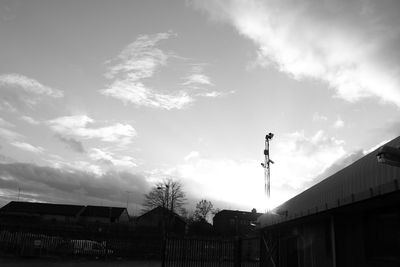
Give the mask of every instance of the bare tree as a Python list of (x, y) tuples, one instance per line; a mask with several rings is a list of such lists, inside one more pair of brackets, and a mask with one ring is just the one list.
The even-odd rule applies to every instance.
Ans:
[(213, 209), (213, 205), (212, 202), (205, 199), (203, 199), (196, 204), (196, 208), (194, 214), (194, 219), (197, 220), (207, 220), (208, 215), (212, 213)]
[(174, 212), (180, 212), (183, 208), (184, 204), (186, 203), (186, 199), (182, 184), (178, 181), (173, 180), (169, 178), (162, 181), (158, 183), (151, 189), (149, 193), (145, 195), (145, 199), (143, 204), (144, 208), (144, 211), (148, 211), (152, 209), (160, 206), (168, 209)]

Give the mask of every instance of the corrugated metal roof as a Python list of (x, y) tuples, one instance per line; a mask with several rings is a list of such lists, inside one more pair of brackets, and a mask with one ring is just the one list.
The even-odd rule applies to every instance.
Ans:
[[(274, 216), (266, 225), (270, 225), (304, 216), (313, 214), (363, 200), (376, 196), (385, 194), (399, 190), (400, 178), (400, 168), (378, 163), (376, 156), (379, 148), (350, 165), (294, 197), (275, 209), (274, 212), (284, 216)], [(399, 136), (386, 144), (397, 147), (400, 143), (400, 137)]]

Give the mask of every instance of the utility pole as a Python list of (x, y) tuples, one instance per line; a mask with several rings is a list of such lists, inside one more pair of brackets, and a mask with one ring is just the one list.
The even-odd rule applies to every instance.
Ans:
[(265, 159), (263, 164), (262, 162), (261, 165), (264, 169), (264, 193), (266, 197), (267, 204), (268, 210), (265, 211), (269, 211), (270, 203), (270, 163), (274, 163), (270, 158), (270, 154), (269, 143), (272, 139), (274, 135), (273, 133), (270, 133), (265, 136), (265, 142), (264, 155)]

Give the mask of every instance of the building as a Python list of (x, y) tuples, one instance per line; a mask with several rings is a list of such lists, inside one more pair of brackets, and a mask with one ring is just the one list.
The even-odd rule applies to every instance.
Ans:
[(159, 206), (145, 213), (137, 218), (136, 223), (137, 228), (145, 228), (155, 230), (162, 233), (163, 229), (172, 233), (181, 234), (185, 234), (186, 225), (186, 221), (182, 217), (166, 208)]
[[(384, 164), (378, 162), (377, 155), (379, 151), (375, 150), (362, 158), (291, 199), (275, 209), (275, 214), (266, 214), (259, 218), (262, 240), (261, 266), (295, 267), (300, 266), (348, 267), (365, 266), (400, 266), (400, 260), (400, 168)], [(400, 143), (400, 136), (386, 144), (396, 148)]]
[(129, 216), (126, 208), (120, 207), (93, 206), (86, 206), (84, 210), (80, 216), (82, 222), (92, 223), (96, 222), (97, 223), (129, 223)]
[(77, 205), (59, 204), (46, 203), (26, 202), (12, 201), (0, 209), (0, 217), (12, 219), (22, 219), (26, 221), (36, 221), (40, 220), (49, 221), (53, 221), (71, 223), (81, 222), (86, 223), (96, 222), (103, 223), (122, 223), (129, 222), (129, 216), (126, 208), (116, 207), (90, 206)]
[(18, 201), (11, 201), (0, 209), (0, 215), (4, 218), (6, 217), (11, 219), (28, 220), (44, 220), (48, 221), (69, 222), (77, 222), (81, 213), (82, 213), (85, 207), (86, 206), (78, 205), (56, 204), (44, 203), (22, 202)]
[(255, 229), (254, 225), (258, 218), (258, 217), (262, 215), (261, 213), (257, 213), (255, 209), (251, 212), (242, 211), (234, 210), (223, 210), (215, 214), (213, 221), (213, 226), (216, 233), (223, 236), (245, 235), (249, 235), (253, 234)]

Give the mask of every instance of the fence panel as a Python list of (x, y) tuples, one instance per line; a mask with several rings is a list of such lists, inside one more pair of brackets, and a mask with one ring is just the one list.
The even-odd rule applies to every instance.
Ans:
[(160, 259), (161, 243), (161, 238), (152, 236), (129, 236), (121, 237), (116, 236), (111, 233), (93, 233), (89, 232), (85, 229), (78, 230), (64, 229), (58, 229), (60, 230), (38, 226), (30, 226), (4, 225), (0, 224), (0, 254), (22, 256), (30, 256), (39, 257), (46, 256), (75, 257), (120, 257), (142, 259)]
[(234, 267), (238, 266), (247, 267), (254, 267), (259, 266), (260, 239), (255, 237), (251, 238), (239, 239), (241, 238), (229, 239), (213, 238), (209, 239), (187, 238), (169, 238), (166, 240), (165, 253), (165, 261), (163, 266), (170, 267), (190, 266), (197, 267)]

